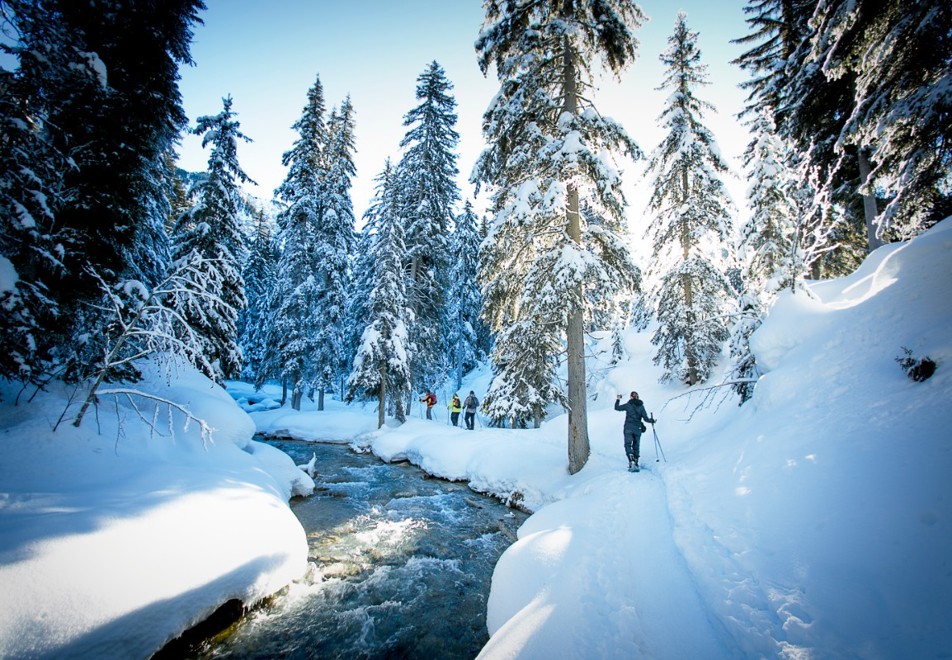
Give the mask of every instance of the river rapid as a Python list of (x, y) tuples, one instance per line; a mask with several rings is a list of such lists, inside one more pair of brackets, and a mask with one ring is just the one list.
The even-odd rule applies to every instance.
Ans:
[(473, 492), (467, 485), (434, 478), (406, 463), (386, 464), (370, 454), (360, 454), (343, 445), (268, 440), (303, 465), (316, 455), (315, 495), (292, 500), (291, 506), (308, 534), (310, 568), (307, 576), (264, 605), (253, 610), (223, 634), (205, 644), (198, 658), (474, 658), (488, 639), (485, 616), (493, 569), (500, 555), (511, 544), (526, 515), (490, 497)]

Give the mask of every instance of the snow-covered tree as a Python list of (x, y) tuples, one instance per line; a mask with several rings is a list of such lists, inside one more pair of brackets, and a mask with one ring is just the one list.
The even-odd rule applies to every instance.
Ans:
[(0, 49), (15, 60), (17, 68), (0, 73), (0, 120), (3, 124), (3, 168), (0, 172), (0, 204), (16, 203), (4, 220), (2, 252), (17, 279), (0, 325), (11, 330), (12, 351), (3, 350), (5, 371), (34, 381), (53, 371), (68, 378), (82, 378), (100, 351), (102, 278), (112, 286), (127, 278), (154, 284), (168, 266), (168, 245), (163, 226), (169, 211), (164, 182), (165, 158), (186, 122), (177, 85), (179, 64), (190, 63), (191, 27), (203, 5), (199, 0), (152, 3), (33, 0), (3, 0), (4, 37)]
[(714, 107), (696, 96), (697, 87), (706, 83), (707, 75), (697, 45), (697, 33), (688, 29), (685, 13), (679, 13), (668, 47), (660, 58), (667, 68), (662, 88), (671, 92), (660, 118), (668, 134), (650, 158), (649, 170), (655, 177), (648, 210), (655, 215), (648, 228), (653, 243), (654, 259), (649, 271), (653, 284), (649, 294), (659, 324), (651, 342), (659, 348), (653, 361), (664, 367), (663, 381), (678, 380), (692, 385), (708, 378), (721, 353), (721, 346), (728, 336), (728, 322), (731, 291), (727, 276), (732, 256), (731, 203), (720, 177), (728, 171), (711, 132), (703, 125), (703, 111)]
[[(874, 221), (870, 243), (874, 247), (890, 227), (898, 238), (910, 238), (943, 218), (949, 209), (949, 179), (952, 156), (949, 115), (952, 111), (952, 68), (948, 54), (952, 48), (952, 6), (940, 0), (873, 2), (869, 1), (819, 0), (810, 23), (814, 29), (807, 61), (818, 66), (825, 81), (847, 80), (851, 82), (847, 113), (837, 118), (839, 131), (834, 150), (844, 158), (859, 157), (861, 192), (869, 201), (880, 188), (889, 202)], [(811, 88), (802, 86), (798, 89), (809, 93)]]
[(476, 213), (467, 199), (463, 212), (457, 216), (450, 244), (451, 253), (456, 259), (452, 266), (451, 275), (445, 288), (447, 301), (448, 319), (444, 345), (454, 374), (455, 389), (460, 389), (463, 375), (476, 366), (477, 362), (485, 357), (480, 344), (482, 300), (477, 279), (478, 256), (481, 239), (478, 233)]
[(746, 8), (751, 32), (736, 42), (752, 46), (735, 61), (752, 76), (743, 86), (750, 90), (744, 114), (750, 115), (762, 110), (771, 110), (779, 133), (793, 147), (789, 167), (796, 170), (803, 189), (797, 194), (801, 217), (798, 242), (815, 278), (851, 269), (854, 254), (861, 249), (864, 255), (870, 244), (860, 235), (864, 220), (871, 224), (875, 216), (875, 200), (857, 195), (862, 152), (845, 159), (838, 155), (835, 148), (841, 118), (847, 114), (852, 81), (848, 79), (828, 80), (816, 63), (808, 61), (812, 31), (811, 23), (815, 2), (791, 2), (787, 0), (752, 0)]
[(320, 326), (312, 357), (318, 410), (323, 410), (325, 391), (333, 386), (339, 376), (345, 362), (344, 349), (344, 324), (346, 316), (346, 293), (349, 256), (354, 246), (354, 215), (350, 192), (352, 179), (356, 171), (353, 160), (354, 150), (354, 111), (349, 96), (342, 104), (340, 110), (332, 111), (328, 123), (328, 143), (324, 154), (325, 168), (319, 186), (321, 197), (318, 204), (319, 215), (314, 238), (314, 257), (318, 272), (318, 294), (315, 310)]
[[(494, 217), (479, 264), (488, 321), (499, 335), (493, 357), (499, 383), (498, 396), (521, 396), (516, 380), (505, 371), (518, 366), (499, 349), (514, 326), (538, 328), (540, 349), (547, 349), (564, 335), (567, 343), (568, 391), (567, 396), (569, 472), (574, 473), (583, 468), (589, 454), (584, 346), (585, 318), (592, 290), (614, 294), (619, 284), (631, 283), (632, 267), (620, 236), (624, 204), (619, 173), (612, 167), (610, 154), (622, 151), (639, 155), (638, 149), (619, 124), (599, 114), (586, 93), (594, 87), (594, 70), (599, 63), (617, 75), (635, 58), (636, 42), (631, 32), (645, 19), (638, 5), (620, 0), (543, 0), (531, 3), (485, 0), (486, 19), (475, 43), (482, 71), (495, 66), (501, 88), (484, 115), (483, 132), (489, 145), (479, 158), (472, 178), (491, 187)], [(519, 364), (518, 369), (532, 368), (534, 377), (547, 375), (552, 355), (533, 352), (540, 357), (533, 365)], [(583, 200), (608, 221), (598, 226), (588, 225), (580, 215), (580, 204)], [(523, 408), (533, 404), (528, 400), (513, 403)]]
[(307, 94), (307, 101), (300, 118), (292, 127), (299, 134), (291, 149), (284, 154), (282, 162), (288, 171), (284, 181), (275, 192), (276, 199), (284, 206), (277, 216), (278, 240), (281, 250), (273, 300), (274, 306), (269, 344), (274, 352), (274, 370), (291, 389), (291, 405), (298, 410), (307, 390), (315, 386), (319, 377), (314, 358), (318, 354), (323, 322), (318, 309), (325, 282), (318, 257), (321, 212), (323, 201), (323, 184), (326, 178), (325, 152), (328, 142), (322, 82), (318, 76)]
[[(237, 316), (246, 305), (241, 266), (243, 260), (244, 246), (238, 220), (240, 197), (239, 184), (251, 181), (238, 162), (237, 147), (240, 140), (251, 141), (239, 131), (240, 125), (232, 108), (232, 98), (223, 97), (223, 109), (218, 115), (199, 117), (194, 133), (202, 136), (203, 147), (211, 145), (206, 178), (198, 182), (191, 193), (197, 200), (196, 204), (179, 219), (173, 235), (174, 249), (173, 269), (180, 270), (183, 263), (200, 263), (202, 267), (195, 271), (203, 279), (195, 284), (215, 293), (211, 300), (200, 301), (194, 296), (173, 295), (172, 305), (187, 319), (189, 325), (202, 341), (205, 361), (194, 364), (217, 382), (240, 375), (241, 352), (237, 344)], [(208, 363), (212, 366), (213, 372), (207, 373)]]
[(452, 85), (441, 66), (434, 60), (417, 79), (416, 97), (419, 103), (404, 116), (404, 125), (409, 127), (399, 146), (405, 151), (396, 168), (395, 176), (399, 181), (399, 213), (404, 219), (409, 280), (407, 294), (414, 313), (414, 320), (409, 329), (412, 342), (416, 348), (412, 360), (414, 382), (425, 385), (447, 372), (445, 345), (446, 294), (445, 287), (450, 275), (451, 258), (449, 239), (455, 213), (454, 208), (460, 197), (456, 178), (458, 174), (456, 149), (459, 138), (456, 129), (456, 102), (451, 93)]
[(274, 364), (270, 362), (269, 337), (269, 328), (272, 322), (273, 292), (277, 271), (277, 265), (280, 254), (273, 236), (271, 222), (263, 210), (257, 208), (254, 212), (256, 219), (255, 234), (249, 246), (249, 253), (242, 272), (247, 302), (247, 306), (239, 315), (237, 327), (240, 347), (243, 355), (241, 378), (261, 387), (266, 379), (274, 375), (270, 370)]
[(530, 419), (534, 427), (538, 428), (545, 416), (547, 407), (550, 403), (567, 404), (557, 380), (557, 373), (562, 344), (558, 335), (535, 323), (531, 319), (509, 325), (499, 332), (494, 343), (493, 354), (494, 376), (483, 400), (482, 409), (486, 415), (496, 425), (503, 426), (507, 423), (513, 428), (523, 428)]
[(389, 166), (378, 179), (378, 185), (372, 211), (375, 230), (369, 245), (374, 278), (367, 298), (366, 321), (347, 384), (349, 400), (358, 395), (371, 396), (376, 395), (378, 402), (378, 427), (383, 425), (388, 401), (393, 403), (396, 418), (401, 422), (405, 420), (404, 400), (410, 396), (410, 372), (411, 351), (407, 327), (412, 315), (407, 297), (404, 268), (406, 249), (403, 239), (404, 228), (401, 217), (393, 211), (396, 207), (394, 183)]
[(749, 344), (750, 335), (760, 324), (766, 311), (781, 289), (799, 290), (807, 268), (802, 259), (802, 251), (797, 249), (796, 233), (799, 220), (794, 190), (799, 186), (788, 166), (789, 151), (776, 133), (769, 105), (756, 114), (750, 126), (753, 137), (744, 155), (749, 184), (747, 196), (752, 214), (740, 230), (738, 258), (743, 267), (742, 288), (738, 302), (738, 312), (731, 335), (731, 354), (735, 366), (732, 374), (733, 388), (739, 395), (742, 403), (751, 397), (758, 372)]

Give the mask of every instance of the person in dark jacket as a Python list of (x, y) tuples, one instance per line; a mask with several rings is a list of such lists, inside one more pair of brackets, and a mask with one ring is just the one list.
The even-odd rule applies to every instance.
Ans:
[(474, 423), (476, 416), (479, 402), (472, 389), (463, 404), (465, 409), (464, 418), (467, 430), (474, 430)]
[(632, 391), (630, 395), (630, 400), (621, 405), (622, 394), (616, 395), (615, 410), (624, 411), (626, 415), (623, 430), (625, 451), (629, 461), (629, 471), (639, 471), (640, 445), (641, 435), (646, 428), (642, 422), (655, 423), (654, 418), (648, 416), (643, 403), (640, 399), (637, 392)]

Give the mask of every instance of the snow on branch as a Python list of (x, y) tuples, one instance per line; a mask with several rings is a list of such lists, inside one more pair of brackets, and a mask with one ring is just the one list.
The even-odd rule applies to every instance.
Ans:
[[(104, 332), (107, 336), (101, 361), (95, 366), (88, 393), (72, 424), (79, 427), (90, 405), (97, 402), (97, 393), (107, 393), (98, 389), (106, 381), (128, 379), (132, 361), (163, 354), (169, 357), (162, 362), (170, 369), (177, 359), (189, 360), (207, 374), (214, 373), (206, 357), (201, 337), (178, 310), (182, 302), (194, 309), (203, 309), (214, 303), (222, 304), (214, 286), (209, 286), (202, 276), (207, 260), (197, 255), (179, 263), (167, 278), (150, 290), (138, 282), (127, 282), (111, 288), (96, 272), (91, 274), (99, 283), (104, 295), (105, 307), (110, 313)], [(137, 391), (108, 390), (109, 394), (134, 394), (157, 401), (158, 397)], [(198, 419), (173, 402), (163, 402), (182, 411), (188, 421)], [(202, 421), (203, 445), (210, 430)]]
[[(98, 396), (114, 396), (118, 400), (125, 398), (142, 421), (149, 425), (151, 431), (150, 437), (154, 438), (158, 430), (158, 420), (160, 411), (164, 405), (167, 412), (168, 424), (168, 436), (174, 440), (174, 418), (173, 414), (176, 410), (184, 416), (183, 431), (187, 432), (192, 422), (197, 424), (200, 430), (203, 447), (207, 447), (207, 443), (213, 442), (212, 438), (213, 428), (204, 420), (196, 416), (183, 405), (166, 398), (134, 388), (117, 387), (98, 390)], [(151, 418), (147, 418), (137, 404), (134, 396), (154, 404)]]

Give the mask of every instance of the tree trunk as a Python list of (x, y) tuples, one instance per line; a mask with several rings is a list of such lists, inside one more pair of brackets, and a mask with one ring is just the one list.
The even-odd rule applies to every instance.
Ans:
[[(582, 283), (577, 283), (571, 299), (570, 307), (567, 313), (567, 329), (568, 445), (569, 473), (574, 475), (583, 468), (589, 458), (590, 450), (587, 428), (587, 401), (584, 353), (584, 292)], [(577, 85), (574, 55), (566, 37), (563, 47), (563, 111), (575, 115), (578, 111)], [(579, 210), (579, 194), (575, 185), (570, 183), (567, 188), (566, 215), (567, 232), (570, 239), (581, 245), (581, 226)]]
[[(883, 241), (877, 236), (875, 220), (878, 214), (876, 199), (874, 193), (862, 194), (863, 199), (864, 215), (868, 241), (868, 248), (870, 252), (884, 245)], [(871, 174), (872, 168), (864, 149), (858, 148), (857, 154), (860, 182), (861, 186), (867, 183)]]
[(287, 403), (288, 395), (288, 390), (287, 377), (282, 375), (282, 394), (281, 405), (283, 406)]
[(385, 422), (385, 412), (386, 390), (387, 371), (386, 362), (382, 361), (380, 365), (380, 384), (378, 390), (378, 428), (381, 428)]
[(318, 411), (324, 411), (324, 403), (325, 389), (322, 385), (322, 387), (318, 388), (317, 393), (318, 397), (317, 406)]
[[(697, 383), (699, 379), (698, 375), (697, 360), (690, 338), (685, 336), (685, 355), (687, 370), (686, 382), (689, 386)], [(690, 277), (686, 274), (681, 277), (686, 309), (686, 321), (688, 328), (693, 328), (695, 324), (693, 305), (693, 287)], [(686, 223), (682, 222), (680, 239), (683, 252), (683, 258), (686, 263), (689, 258), (692, 246), (688, 229)], [(689, 181), (687, 169), (682, 171), (682, 204), (687, 203), (689, 196)]]

